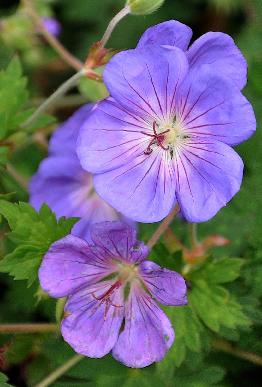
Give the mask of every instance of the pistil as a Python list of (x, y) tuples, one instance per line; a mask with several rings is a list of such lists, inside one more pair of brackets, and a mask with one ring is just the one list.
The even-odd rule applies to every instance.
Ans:
[(142, 133), (152, 138), (149, 144), (144, 152), (144, 154), (149, 155), (153, 152), (152, 145), (156, 144), (158, 146), (165, 150), (168, 150), (168, 147), (164, 147), (163, 143), (165, 139), (165, 134), (169, 132), (169, 129), (166, 130), (162, 132), (159, 133), (158, 134), (156, 129), (157, 125), (156, 121), (154, 121), (153, 124), (153, 130), (154, 134), (148, 134), (150, 133), (142, 132)]

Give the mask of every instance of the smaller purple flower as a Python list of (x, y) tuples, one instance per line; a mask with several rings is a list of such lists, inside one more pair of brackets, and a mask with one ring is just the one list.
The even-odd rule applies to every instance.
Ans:
[(92, 358), (101, 358), (111, 351), (114, 358), (129, 367), (140, 368), (162, 360), (174, 340), (174, 331), (168, 318), (156, 303), (173, 306), (187, 305), (186, 286), (185, 281), (180, 274), (163, 268), (152, 262), (146, 260), (149, 250), (144, 243), (136, 240), (136, 230), (120, 222), (104, 222), (92, 226), (91, 232), (92, 244), (71, 235), (64, 238), (54, 243), (45, 256), (39, 271), (39, 277), (42, 288), (52, 297), (69, 297), (65, 306), (65, 317), (62, 322), (61, 328), (64, 339), (79, 353)]
[(42, 21), (45, 28), (49, 33), (50, 34), (56, 37), (58, 37), (61, 33), (61, 25), (55, 18), (51, 17), (42, 17)]
[(72, 234), (88, 240), (90, 237), (90, 225), (101, 221), (110, 220), (118, 220), (123, 217), (97, 195), (93, 187), (92, 175), (81, 168), (80, 164), (75, 151), (77, 136), (82, 122), (93, 108), (93, 104), (88, 104), (79, 109), (75, 114), (56, 130), (51, 139), (49, 145), (49, 156), (42, 161), (37, 172), (31, 180), (29, 189), (30, 191), (30, 202), (38, 211), (44, 202), (56, 213), (57, 217), (67, 216), (68, 217), (79, 217), (82, 219), (73, 227)]

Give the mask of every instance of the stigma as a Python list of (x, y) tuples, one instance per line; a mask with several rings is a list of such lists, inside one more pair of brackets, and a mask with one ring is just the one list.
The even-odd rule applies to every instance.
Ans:
[(153, 132), (140, 132), (149, 137), (149, 142), (144, 152), (145, 155), (150, 155), (156, 147), (160, 147), (165, 151), (169, 151), (171, 158), (173, 157), (173, 153), (180, 147), (185, 144), (190, 137), (187, 133), (182, 121), (178, 118), (173, 118), (172, 122), (162, 123), (158, 123), (154, 121), (152, 126)]

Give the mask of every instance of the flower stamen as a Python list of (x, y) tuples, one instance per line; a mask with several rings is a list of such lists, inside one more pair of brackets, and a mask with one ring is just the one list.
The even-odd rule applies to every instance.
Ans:
[(150, 134), (145, 132), (140, 132), (150, 137), (152, 137), (152, 139), (144, 152), (145, 155), (149, 155), (150, 154), (153, 152), (152, 145), (156, 144), (158, 146), (165, 150), (168, 150), (168, 147), (165, 147), (163, 144), (164, 139), (165, 141), (165, 136), (163, 136), (171, 130), (168, 129), (159, 133), (158, 134), (156, 130), (157, 124), (155, 120), (153, 123), (153, 130), (154, 134)]
[(123, 305), (118, 305), (113, 303), (110, 297), (114, 292), (117, 289), (123, 284), (121, 280), (119, 280), (115, 282), (105, 293), (98, 297), (93, 293), (92, 294), (93, 298), (94, 298), (99, 301), (100, 301), (99, 305), (105, 303), (104, 320), (106, 320), (107, 316), (110, 306), (117, 307), (115, 308), (123, 307)]

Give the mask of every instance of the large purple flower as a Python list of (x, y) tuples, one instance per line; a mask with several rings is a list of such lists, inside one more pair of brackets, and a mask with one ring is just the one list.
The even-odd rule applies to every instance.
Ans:
[(122, 217), (116, 211), (97, 195), (94, 189), (91, 174), (82, 169), (75, 150), (77, 136), (81, 125), (94, 105), (88, 104), (79, 109), (74, 115), (56, 130), (50, 141), (49, 148), (49, 157), (42, 161), (37, 172), (33, 177), (30, 183), (30, 203), (38, 210), (43, 203), (47, 203), (57, 216), (80, 217), (81, 219), (73, 228), (72, 233), (77, 236), (89, 239), (90, 224), (106, 220), (117, 220)]
[[(194, 223), (208, 220), (235, 195), (241, 185), (243, 170), (242, 160), (231, 147), (240, 143), (250, 137), (255, 129), (255, 119), (253, 109), (234, 82), (229, 80), (228, 69), (233, 65), (224, 59), (224, 71), (218, 71), (218, 67), (198, 63), (197, 70), (188, 61), (189, 54), (165, 41), (165, 46), (147, 43), (146, 34), (137, 48), (116, 54), (106, 67), (104, 73), (104, 79), (111, 96), (96, 106), (83, 125), (80, 132), (77, 150), (83, 168), (95, 174), (94, 183), (97, 192), (112, 206), (130, 218), (142, 222), (155, 222), (164, 218), (178, 202), (185, 219)], [(208, 53), (211, 48), (207, 44), (205, 56), (202, 50), (202, 58), (208, 58)], [(174, 40), (175, 43), (185, 49), (185, 41)], [(161, 38), (166, 36), (159, 33), (158, 43), (162, 43)]]
[(186, 285), (182, 276), (176, 272), (161, 268), (157, 264), (145, 260), (149, 252), (147, 247), (143, 243), (136, 240), (136, 231), (130, 227), (119, 222), (104, 222), (93, 226), (91, 232), (93, 244), (89, 244), (82, 239), (72, 236), (68, 236), (53, 244), (44, 258), (39, 271), (39, 277), (42, 288), (53, 297), (69, 297), (65, 307), (65, 317), (62, 322), (62, 334), (65, 340), (73, 347), (75, 351), (89, 357), (101, 358), (112, 350), (113, 356), (119, 361), (130, 367), (144, 367), (158, 361), (162, 360), (174, 339), (174, 332), (169, 320), (157, 304), (157, 301), (165, 305), (179, 306), (187, 304)]

